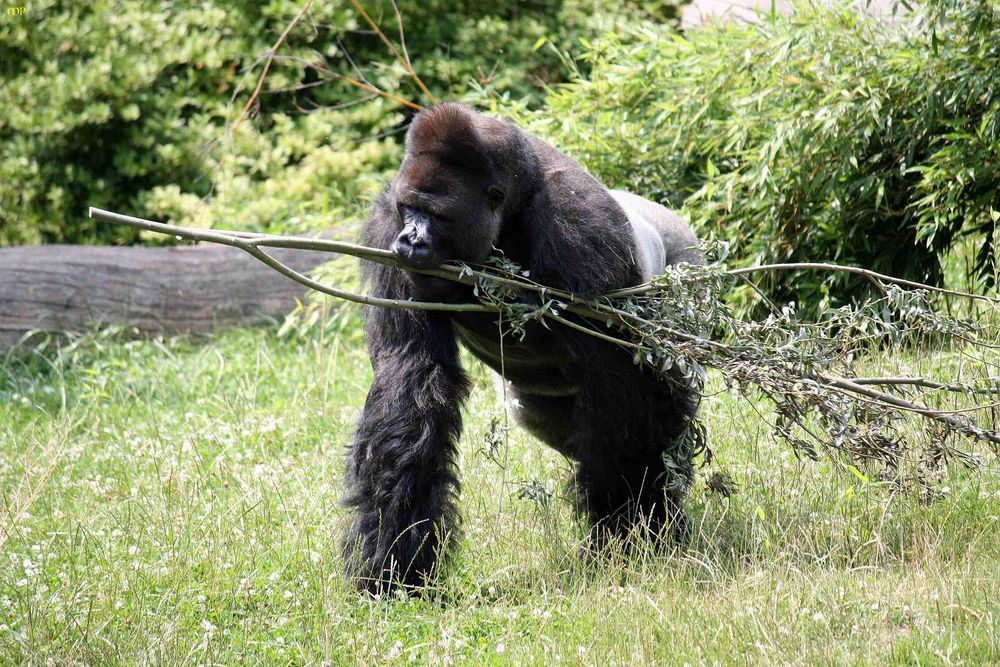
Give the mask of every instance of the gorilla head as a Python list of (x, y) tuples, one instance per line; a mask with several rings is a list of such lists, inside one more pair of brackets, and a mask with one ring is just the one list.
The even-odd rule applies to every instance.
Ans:
[(508, 202), (518, 195), (517, 171), (513, 170), (510, 157), (519, 153), (511, 147), (519, 139), (506, 124), (472, 113), (467, 108), (456, 105), (442, 105), (416, 117), (409, 131), (405, 157), (398, 176), (389, 194), (393, 201), (398, 231), (392, 250), (405, 265), (422, 269), (435, 268), (448, 259), (477, 263), (485, 261), (499, 237)]

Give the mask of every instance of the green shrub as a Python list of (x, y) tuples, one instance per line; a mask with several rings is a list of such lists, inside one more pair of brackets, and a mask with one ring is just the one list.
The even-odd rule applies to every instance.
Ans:
[[(685, 210), (697, 227), (732, 242), (736, 259), (743, 264), (795, 261), (830, 261), (851, 264), (921, 281), (940, 282), (944, 258), (969, 234), (982, 244), (970, 270), (974, 279), (990, 287), (996, 281), (997, 257), (994, 235), (1000, 202), (1000, 25), (996, 1), (949, 5), (936, 2), (914, 22), (895, 28), (845, 9), (802, 8), (792, 17), (768, 17), (761, 25), (706, 26), (683, 35), (647, 27), (622, 37), (610, 36), (590, 50), (591, 76), (558, 88), (542, 111), (514, 113), (582, 161), (609, 185), (627, 188)], [(863, 297), (872, 287), (867, 281), (842, 274), (776, 273), (761, 277), (778, 299), (796, 299), (819, 310), (843, 297)]]
[[(137, 236), (127, 229), (93, 223), (84, 216), (88, 204), (189, 222), (295, 231), (328, 225), (342, 215), (357, 215), (359, 204), (397, 155), (404, 118), (393, 104), (377, 103), (367, 110), (331, 108), (363, 97), (357, 89), (335, 81), (299, 90), (294, 87), (317, 82), (317, 71), (306, 64), (319, 62), (333, 72), (354, 75), (352, 64), (383, 89), (423, 103), (418, 90), (348, 2), (317, 2), (289, 35), (271, 69), (253, 118), (242, 123), (235, 138), (227, 132), (257, 81), (261, 59), (300, 8), (302, 0), (115, 3), (32, 0), (25, 17), (0, 16), (0, 180), (0, 245), (45, 242), (133, 242)], [(547, 83), (558, 81), (573, 71), (561, 53), (583, 40), (642, 17), (664, 19), (674, 15), (672, 2), (615, 3), (610, 0), (566, 0), (560, 3), (503, 1), (490, 4), (468, 0), (400, 0), (399, 5), (414, 66), (438, 97), (456, 97), (472, 83), (507, 92), (510, 98), (538, 104)], [(363, 3), (395, 41), (398, 27), (390, 2)]]

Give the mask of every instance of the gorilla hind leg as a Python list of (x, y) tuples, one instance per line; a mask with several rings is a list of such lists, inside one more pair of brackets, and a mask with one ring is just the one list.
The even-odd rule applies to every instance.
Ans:
[(687, 533), (687, 522), (683, 512), (683, 500), (693, 477), (693, 453), (685, 433), (697, 407), (697, 395), (685, 387), (633, 365), (630, 356), (613, 352), (606, 355), (583, 384), (574, 412), (575, 430), (569, 441), (577, 463), (573, 494), (577, 512), (587, 518), (591, 525), (591, 538), (601, 543), (611, 536), (624, 537), (637, 525), (653, 536), (668, 531), (675, 538), (683, 540)]
[(603, 544), (609, 537), (624, 538), (636, 527), (641, 527), (643, 533), (650, 537), (662, 536), (666, 529), (676, 541), (685, 541), (688, 531), (687, 519), (683, 510), (683, 500), (688, 484), (687, 479), (677, 477), (677, 472), (667, 472), (659, 448), (651, 446), (646, 457), (629, 456), (626, 460), (615, 461), (612, 456), (582, 457), (577, 465), (573, 485), (573, 497), (577, 512), (585, 516), (591, 525), (591, 539)]

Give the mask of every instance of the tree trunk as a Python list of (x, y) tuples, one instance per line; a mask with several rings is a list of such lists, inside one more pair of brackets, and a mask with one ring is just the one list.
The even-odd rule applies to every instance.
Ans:
[[(212, 245), (163, 248), (48, 245), (0, 248), (0, 347), (9, 346), (29, 331), (82, 332), (102, 324), (124, 323), (143, 333), (206, 333), (221, 327), (281, 319), (308, 290), (284, 277), (238, 249)], [(273, 250), (274, 256), (298, 271), (306, 271), (332, 258), (329, 254), (297, 250)]]

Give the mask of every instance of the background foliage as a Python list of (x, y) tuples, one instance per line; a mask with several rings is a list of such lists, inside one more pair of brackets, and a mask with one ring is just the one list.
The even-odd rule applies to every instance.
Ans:
[[(700, 475), (688, 502), (694, 534), (681, 550), (641, 547), (589, 568), (578, 557), (583, 531), (558, 495), (573, 472), (565, 460), (514, 428), (485, 371), (468, 359), (476, 389), (468, 405), (461, 447), (465, 533), (443, 579), (422, 598), (388, 601), (357, 597), (343, 578), (340, 556), (342, 452), (371, 379), (355, 308), (321, 321), (317, 309), (287, 321), (280, 335), (261, 329), (220, 332), (208, 342), (181, 337), (129, 339), (118, 329), (25, 347), (0, 359), (0, 663), (218, 664), (722, 664), (739, 655), (752, 664), (995, 664), (1000, 646), (1000, 490), (998, 470), (937, 465), (926, 493), (912, 494), (833, 455), (813, 463), (767, 435), (762, 401), (743, 401), (713, 372), (702, 407), (717, 458)], [(853, 261), (903, 274), (955, 270), (952, 248), (977, 246), (981, 281), (995, 274), (997, 2), (931, 3), (924, 24), (887, 30), (847, 14), (810, 11), (755, 27), (705, 28), (680, 36), (662, 25), (674, 10), (660, 3), (401, 1), (416, 69), (440, 97), (466, 96), (543, 132), (609, 182), (682, 207), (702, 229), (733, 241), (739, 262), (802, 258)], [(345, 48), (370, 80), (407, 98), (419, 96), (395, 64), (346, 3), (322, 2), (291, 35), (273, 68), (255, 116), (226, 133), (260, 70), (252, 68), (300, 6), (300, 0), (262, 2), (78, 3), (27, 0), (31, 21), (0, 17), (0, 245), (42, 241), (133, 243), (127, 228), (89, 227), (82, 210), (91, 203), (178, 223), (291, 231), (334, 225), (340, 237), (395, 166), (408, 114), (384, 101), (334, 108), (364, 98), (338, 82), (290, 91), (319, 79), (298, 57), (349, 75)], [(995, 357), (932, 341), (897, 354), (857, 355), (869, 372), (952, 382), (997, 375)], [(823, 298), (837, 285), (807, 274), (772, 286)], [(907, 442), (935, 447), (941, 438), (906, 419), (897, 424)], [(330, 281), (351, 289), (357, 266), (350, 259), (323, 268)], [(394, 37), (390, 4), (384, 4), (387, 32)], [(574, 81), (548, 97), (547, 84)], [(590, 54), (577, 64), (566, 52)]]
[[(974, 287), (993, 287), (998, 276), (995, 231), (1000, 212), (1000, 95), (996, 83), (1000, 54), (998, 2), (928, 2), (914, 20), (892, 24), (842, 9), (803, 6), (792, 17), (770, 16), (759, 25), (731, 24), (676, 32), (674, 3), (597, 0), (479, 3), (462, 0), (398, 3), (415, 68), (439, 98), (471, 100), (525, 123), (579, 159), (604, 181), (683, 209), (697, 227), (731, 241), (737, 263), (821, 260), (860, 265), (886, 273), (935, 283), (962, 280)], [(284, 43), (250, 119), (231, 129), (258, 77), (263, 56), (301, 6), (297, 0), (254, 3), (82, 4), (52, 1), (32, 4), (33, 21), (6, 17), (0, 36), (0, 105), (7, 110), (0, 122), (0, 245), (40, 242), (134, 243), (135, 233), (84, 219), (86, 205), (104, 206), (182, 224), (296, 232), (335, 226), (344, 237), (397, 165), (410, 110), (332, 79), (331, 72), (362, 78), (406, 99), (428, 102), (349, 2), (317, 3)], [(776, 301), (794, 300), (818, 311), (843, 300), (868, 296), (869, 282), (843, 274), (775, 273), (765, 279)], [(367, 3), (366, 8), (395, 42), (399, 23), (390, 3)]]
[[(803, 7), (792, 17), (770, 16), (759, 26), (734, 23), (693, 30), (683, 36), (648, 25), (625, 40), (612, 34), (586, 54), (592, 73), (550, 94), (547, 109), (520, 117), (578, 158), (609, 185), (628, 188), (685, 209), (695, 225), (732, 242), (735, 258), (745, 264), (791, 261), (830, 261), (858, 265), (893, 275), (935, 283), (942, 281), (945, 258), (969, 238), (976, 249), (966, 268), (972, 282), (993, 287), (997, 273), (995, 229), (1000, 209), (1000, 18), (997, 2), (931, 2), (913, 21), (897, 25), (865, 18), (849, 8)], [(872, 286), (867, 280), (842, 274), (774, 273), (767, 285), (779, 301), (795, 298), (818, 311), (840, 299), (866, 295)]]
[[(0, 17), (0, 108), (0, 239), (0, 245), (45, 242), (131, 243), (136, 237), (130, 230), (96, 225), (85, 218), (86, 206), (92, 205), (195, 224), (213, 223), (274, 231), (321, 227), (356, 213), (396, 162), (406, 116), (394, 106), (377, 102), (349, 109), (337, 108), (366, 98), (362, 92), (337, 81), (320, 81), (322, 69), (357, 77), (363, 75), (383, 89), (418, 101), (418, 90), (393, 61), (390, 54), (347, 1), (313, 3), (309, 16), (295, 27), (273, 65), (252, 122), (241, 123), (235, 136), (227, 130), (242, 108), (256, 82), (262, 58), (301, 7), (301, 1), (128, 3), (33, 0), (28, 18)], [(529, 106), (539, 105), (545, 86), (575, 72), (564, 52), (604, 32), (644, 18), (667, 22), (675, 13), (671, 1), (566, 0), (558, 3), (503, 1), (486, 3), (463, 0), (399, 1), (414, 66), (435, 94), (446, 99), (475, 84), (496, 87)], [(397, 22), (390, 2), (361, 3), (395, 40)]]

